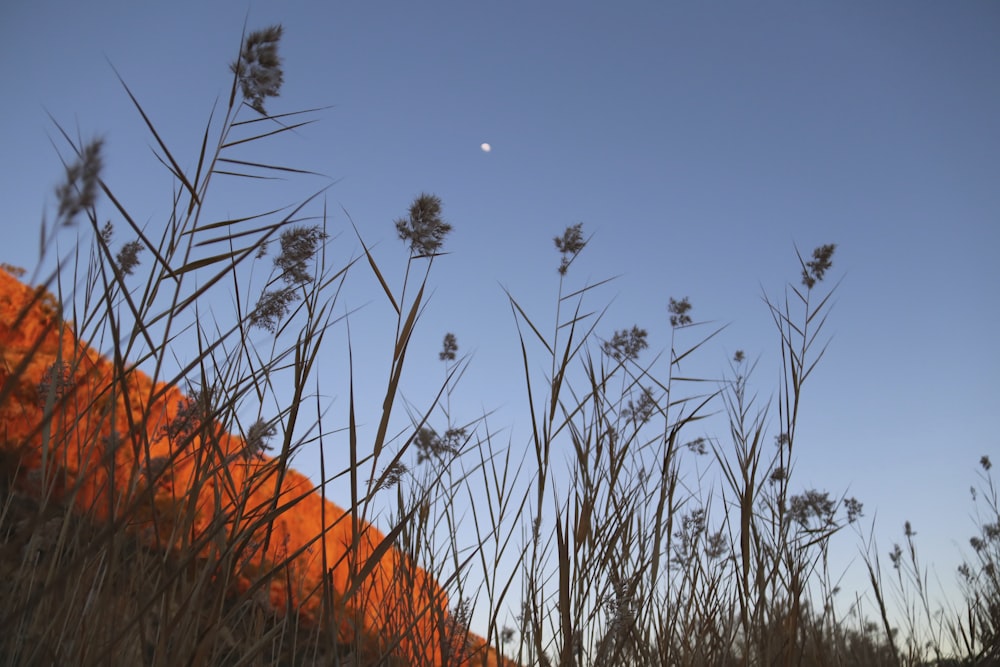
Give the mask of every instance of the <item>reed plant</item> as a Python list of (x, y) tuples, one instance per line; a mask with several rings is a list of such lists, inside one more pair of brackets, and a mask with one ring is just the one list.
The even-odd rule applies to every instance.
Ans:
[[(724, 377), (697, 377), (687, 371), (727, 327), (697, 320), (689, 298), (670, 298), (657, 326), (670, 335), (668, 349), (649, 358), (649, 331), (637, 324), (608, 327), (608, 308), (589, 304), (614, 278), (578, 284), (573, 266), (592, 241), (578, 222), (554, 238), (557, 295), (551, 319), (529, 311), (516, 294), (506, 292), (523, 367), (527, 446), (494, 428), (492, 413), (463, 418), (451, 406), (471, 359), (448, 332), (437, 354), (445, 372), (440, 386), (418, 404), (401, 399), (404, 368), (427, 304), (433, 265), (444, 260), (450, 230), (439, 197), (421, 193), (393, 224), (409, 255), (398, 286), (359, 227), (347, 218), (361, 253), (337, 263), (326, 243), (335, 229), (321, 189), (295, 205), (231, 217), (215, 217), (210, 202), (219, 178), (256, 185), (276, 177), (312, 178), (317, 174), (255, 157), (252, 151), (314, 121), (319, 109), (270, 113), (284, 78), (278, 26), (245, 34), (232, 64), (228, 98), (208, 116), (192, 168), (185, 170), (126, 81), (121, 86), (152, 137), (155, 157), (176, 183), (166, 223), (142, 226), (102, 177), (102, 141), (74, 138), (53, 120), (66, 150), (54, 221), (42, 221), (38, 267), (31, 276), (7, 264), (0, 273), (0, 446), (0, 661), (6, 664), (281, 665), (864, 665), (995, 664), (1000, 658), (1000, 514), (988, 457), (983, 457), (980, 524), (961, 574), (965, 609), (935, 612), (910, 527), (884, 569), (873, 537), (862, 552), (872, 586), (845, 617), (837, 607), (838, 575), (829, 570), (830, 543), (850, 525), (860, 537), (863, 506), (856, 498), (795, 486), (795, 454), (806, 446), (797, 429), (805, 385), (828, 350), (824, 330), (837, 286), (825, 287), (837, 246), (821, 245), (808, 256), (795, 251), (797, 278), (777, 297), (763, 296), (777, 333), (781, 381), (772, 394), (757, 393), (752, 382), (758, 362), (736, 350)], [(373, 412), (356, 402), (354, 363), (349, 313), (339, 301), (348, 279), (371, 281), (395, 323), (384, 390)], [(322, 398), (317, 361), (333, 330), (342, 331), (348, 361), (346, 427), (332, 430)], [(302, 451), (315, 451), (321, 464), (315, 482), (294, 471), (292, 461)], [(87, 231), (92, 242), (50, 257), (65, 230)], [(364, 440), (357, 416), (377, 413), (374, 437)], [(344, 479), (349, 493), (328, 503), (327, 487)]]

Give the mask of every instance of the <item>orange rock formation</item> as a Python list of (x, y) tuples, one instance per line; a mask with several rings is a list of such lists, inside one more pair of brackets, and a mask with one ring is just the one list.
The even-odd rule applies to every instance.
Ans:
[[(387, 649), (410, 665), (457, 664), (446, 596), (437, 583), (394, 548), (378, 551), (384, 535), (363, 522), (353, 531), (351, 513), (322, 498), (308, 478), (279, 464), (275, 458), (248, 454), (245, 441), (226, 432), (215, 421), (192, 418), (198, 404), (174, 386), (155, 384), (139, 370), (123, 371), (73, 335), (71, 327), (60, 322), (53, 298), (0, 271), (0, 454), (16, 459), (21, 490), (40, 492), (44, 480), (54, 480), (54, 495), (73, 498), (77, 509), (102, 521), (122, 520), (145, 542), (158, 548), (191, 545), (206, 552), (217, 547), (212, 534), (243, 538), (237, 584), (245, 588), (274, 564), (287, 563), (270, 585), (270, 602), (275, 610), (295, 609), (308, 621), (316, 621), (323, 608), (324, 550), (334, 612), (342, 641), (353, 641), (356, 628), (365, 641), (376, 642), (375, 655)], [(461, 664), (505, 664), (481, 639), (470, 636), (462, 650), (469, 655)], [(351, 575), (376, 560), (366, 577)]]

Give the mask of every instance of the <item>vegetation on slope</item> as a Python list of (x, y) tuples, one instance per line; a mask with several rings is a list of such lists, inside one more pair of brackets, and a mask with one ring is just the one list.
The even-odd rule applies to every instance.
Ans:
[[(605, 334), (604, 313), (586, 302), (605, 282), (573, 286), (573, 264), (591, 241), (577, 223), (555, 238), (559, 292), (550, 331), (508, 292), (523, 362), (530, 441), (523, 460), (497, 443), (485, 420), (458, 424), (446, 406), (467, 364), (452, 333), (443, 338), (446, 381), (426, 405), (410, 409), (411, 428), (393, 437), (390, 426), (413, 333), (424, 311), (429, 275), (450, 231), (437, 196), (419, 195), (394, 227), (410, 252), (402, 287), (394, 289), (356, 228), (363, 255), (331, 269), (325, 245), (330, 224), (320, 192), (293, 208), (215, 220), (206, 205), (214, 177), (247, 179), (307, 172), (251, 159), (238, 152), (307, 124), (309, 111), (270, 115), (266, 107), (281, 89), (280, 26), (251, 33), (242, 41), (226, 106), (207, 123), (194, 171), (184, 172), (131, 90), (124, 89), (153, 136), (159, 160), (177, 181), (169, 219), (156, 240), (102, 180), (101, 141), (77, 142), (59, 128), (71, 151), (53, 225), (42, 224), (43, 252), (61, 229), (89, 223), (93, 236), (92, 255), (58, 257), (52, 274), (28, 278), (10, 266), (0, 272), (0, 623), (0, 658), (7, 664), (432, 665), (498, 664), (571, 665), (852, 665), (991, 664), (1000, 658), (1000, 515), (987, 457), (982, 458), (981, 533), (971, 540), (974, 556), (960, 571), (966, 608), (934, 613), (911, 528), (888, 555), (896, 577), (887, 584), (873, 539), (863, 554), (872, 584), (874, 622), (859, 598), (846, 618), (838, 611), (836, 579), (826, 567), (831, 539), (864, 516), (859, 500), (793, 486), (795, 453), (805, 446), (797, 428), (804, 387), (827, 350), (821, 335), (835, 289), (824, 289), (837, 247), (829, 243), (797, 257), (800, 276), (778, 299), (764, 298), (778, 333), (782, 379), (771, 400), (760, 399), (750, 387), (755, 364), (737, 350), (725, 379), (691, 378), (680, 369), (725, 328), (704, 329), (687, 298), (668, 300), (669, 350), (646, 361), (648, 331), (635, 324)], [(351, 362), (344, 462), (328, 466), (314, 367), (347, 276), (368, 270), (397, 321), (375, 441), (359, 445)], [(322, 464), (318, 484), (291, 469), (291, 460), (303, 447), (316, 447)], [(351, 493), (341, 507), (325, 499), (328, 482), (349, 479)], [(702, 429), (713, 411), (728, 417), (726, 438)], [(209, 305), (220, 290), (235, 304), (231, 322)], [(719, 473), (716, 481), (687, 476), (693, 458)], [(271, 271), (263, 284), (251, 269), (270, 259)], [(474, 617), (482, 618), (483, 640), (468, 631)], [(472, 545), (455, 537), (471, 525)], [(101, 198), (111, 214), (97, 216)]]

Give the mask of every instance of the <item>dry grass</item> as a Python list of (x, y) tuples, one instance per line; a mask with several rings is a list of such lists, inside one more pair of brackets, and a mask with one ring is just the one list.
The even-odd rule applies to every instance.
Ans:
[[(122, 83), (176, 183), (171, 217), (160, 231), (141, 227), (101, 177), (101, 143), (77, 141), (59, 128), (69, 152), (55, 221), (42, 223), (43, 253), (62, 228), (91, 226), (91, 256), (60, 255), (51, 274), (30, 276), (35, 291), (2, 272), (0, 399), (0, 503), (1, 659), (5, 664), (284, 665), (468, 664), (579, 665), (851, 665), (995, 664), (1000, 646), (1000, 514), (987, 458), (982, 459), (981, 533), (962, 572), (966, 609), (934, 611), (911, 530), (891, 553), (888, 573), (871, 538), (866, 553), (875, 621), (858, 601), (849, 620), (837, 616), (835, 577), (826, 566), (831, 539), (863, 515), (860, 501), (793, 485), (798, 419), (804, 388), (827, 349), (823, 331), (836, 287), (825, 288), (836, 246), (797, 256), (801, 276), (777, 298), (764, 297), (778, 334), (783, 380), (768, 399), (752, 393), (754, 363), (737, 351), (724, 378), (687, 377), (684, 364), (724, 330), (696, 321), (689, 299), (669, 299), (669, 351), (646, 361), (647, 331), (635, 325), (605, 334), (604, 312), (587, 304), (607, 281), (574, 287), (572, 265), (590, 241), (576, 224), (555, 238), (559, 292), (550, 327), (507, 294), (519, 337), (531, 434), (523, 458), (489, 428), (489, 415), (465, 423), (452, 413), (449, 401), (469, 363), (448, 333), (439, 356), (447, 372), (438, 392), (417, 408), (398, 399), (410, 342), (424, 310), (430, 273), (450, 231), (437, 196), (422, 194), (394, 225), (410, 251), (402, 286), (395, 290), (357, 228), (363, 255), (333, 267), (325, 248), (329, 225), (321, 190), (293, 208), (221, 220), (209, 218), (205, 204), (214, 179), (308, 175), (305, 171), (244, 157), (256, 145), (309, 123), (316, 110), (270, 115), (264, 106), (281, 93), (280, 28), (269, 28), (242, 39), (227, 103), (206, 125), (195, 169), (184, 172), (133, 93)], [(375, 440), (360, 444), (351, 364), (347, 403), (346, 464), (330, 466), (314, 365), (328, 330), (347, 321), (334, 315), (342, 286), (359, 271), (373, 277), (397, 321)], [(303, 447), (320, 452), (320, 483), (315, 485), (289, 467)], [(344, 509), (326, 501), (327, 483), (350, 480)], [(232, 321), (206, 305), (221, 292), (234, 303)], [(705, 419), (716, 412), (727, 416), (728, 434), (712, 437)], [(694, 456), (716, 480), (685, 475)], [(401, 434), (391, 431), (401, 409), (412, 424)], [(271, 265), (263, 280), (253, 268)]]

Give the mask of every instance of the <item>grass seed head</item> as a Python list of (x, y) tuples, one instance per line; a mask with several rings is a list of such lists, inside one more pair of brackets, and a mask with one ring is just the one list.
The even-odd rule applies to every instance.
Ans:
[(668, 311), (671, 314), (670, 321), (671, 326), (675, 328), (692, 324), (692, 319), (688, 313), (692, 307), (687, 296), (678, 301), (671, 297), (669, 300)]
[(268, 115), (263, 104), (266, 97), (278, 97), (283, 83), (283, 71), (281, 67), (281, 60), (278, 54), (278, 44), (284, 31), (280, 24), (264, 29), (252, 32), (244, 43), (239, 59), (231, 65), (231, 70), (238, 76), (243, 96), (248, 105), (262, 115)]
[(814, 249), (812, 255), (813, 259), (805, 263), (802, 272), (802, 284), (810, 290), (818, 282), (823, 280), (826, 271), (832, 267), (832, 257), (836, 248), (836, 244), (826, 244)]
[(452, 231), (452, 226), (441, 218), (442, 203), (440, 198), (432, 194), (422, 193), (411, 204), (408, 217), (396, 219), (395, 224), (400, 239), (409, 242), (411, 253), (415, 256), (431, 256), (438, 253), (443, 244), (444, 238)]
[(91, 209), (96, 202), (100, 184), (100, 173), (103, 166), (102, 151), (103, 139), (95, 139), (83, 146), (77, 159), (66, 167), (66, 180), (55, 188), (58, 202), (58, 218), (64, 227), (72, 224), (76, 216), (82, 211)]
[(554, 237), (554, 242), (557, 249), (562, 255), (561, 261), (558, 270), (561, 275), (565, 275), (571, 263), (586, 245), (587, 241), (583, 238), (582, 229), (583, 223), (577, 223), (566, 228), (562, 237)]

